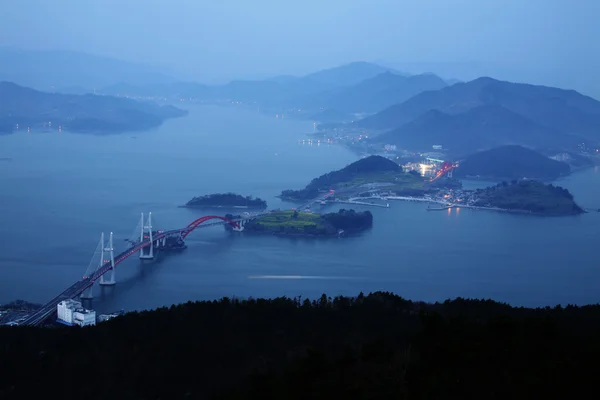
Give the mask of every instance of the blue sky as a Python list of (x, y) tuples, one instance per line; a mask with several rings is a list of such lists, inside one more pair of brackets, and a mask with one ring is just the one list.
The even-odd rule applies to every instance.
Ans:
[(475, 68), (474, 74), (490, 72), (502, 78), (547, 80), (564, 86), (599, 87), (595, 72), (600, 69), (600, 0), (367, 0), (272, 0), (167, 0), (3, 0), (0, 5), (0, 45), (31, 49), (80, 51), (166, 67), (201, 81), (286, 74), (300, 74), (357, 60), (378, 61), (407, 69), (442, 69), (434, 72), (448, 75), (453, 70)]

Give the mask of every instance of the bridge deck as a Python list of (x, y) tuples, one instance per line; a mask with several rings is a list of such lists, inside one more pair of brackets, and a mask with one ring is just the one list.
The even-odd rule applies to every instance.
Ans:
[[(60, 302), (64, 300), (71, 299), (80, 295), (91, 286), (103, 275), (111, 270), (111, 262), (105, 263), (90, 276), (85, 276), (80, 280), (73, 284), (33, 313), (24, 320), (21, 325), (35, 326), (39, 325), (57, 311), (57, 307)], [(190, 227), (162, 232), (153, 238), (153, 243), (169, 236), (179, 234), (192, 230), (211, 226), (229, 224), (228, 220), (215, 222), (205, 223), (196, 227), (190, 228)], [(135, 242), (127, 249), (114, 257), (115, 267), (129, 257), (152, 243), (148, 240), (141, 242)], [(243, 218), (232, 220), (232, 222), (241, 222), (247, 220), (254, 219), (265, 214), (267, 212), (263, 213), (253, 214)]]

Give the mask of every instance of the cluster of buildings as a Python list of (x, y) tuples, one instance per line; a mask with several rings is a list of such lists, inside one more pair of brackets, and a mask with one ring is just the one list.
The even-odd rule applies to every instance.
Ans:
[(89, 326), (94, 325), (98, 322), (103, 322), (125, 313), (122, 311), (110, 314), (102, 314), (96, 317), (96, 312), (93, 310), (87, 309), (83, 307), (81, 302), (72, 299), (68, 299), (60, 302), (57, 306), (57, 322), (70, 326)]
[(77, 325), (82, 326), (96, 325), (96, 312), (94, 311), (83, 308), (81, 302), (72, 299), (68, 299), (60, 302), (57, 307), (57, 322), (70, 326)]
[[(470, 190), (456, 189), (450, 189), (448, 190), (440, 191), (433, 199), (439, 202), (445, 202), (458, 206), (462, 205), (469, 206), (474, 206), (478, 199), (474, 192)], [(426, 198), (431, 196), (425, 195)]]

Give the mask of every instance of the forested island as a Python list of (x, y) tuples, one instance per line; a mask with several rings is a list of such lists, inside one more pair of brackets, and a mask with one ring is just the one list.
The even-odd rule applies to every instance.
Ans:
[[(337, 213), (318, 214), (294, 210), (288, 211), (275, 211), (254, 220), (248, 221), (244, 226), (244, 232), (280, 235), (305, 236), (337, 236), (357, 233), (364, 230), (372, 227), (373, 217), (370, 211), (358, 212), (351, 210), (340, 209)], [(228, 218), (235, 219), (235, 216), (227, 215)]]
[[(49, 329), (25, 327), (0, 327), (0, 399), (46, 398), (49, 390), (68, 377), (79, 377), (83, 371), (101, 385), (70, 384), (67, 398), (196, 399), (220, 398), (310, 399), (365, 398), (392, 399), (489, 398), (500, 399), (517, 398), (568, 399), (579, 393), (594, 393), (600, 371), (598, 338), (600, 334), (600, 305), (535, 308), (512, 307), (489, 300), (456, 299), (434, 304), (408, 300), (394, 294), (378, 292), (354, 297), (247, 299), (224, 298), (220, 300), (186, 303), (149, 311), (131, 312), (93, 327)], [(143, 379), (123, 379), (132, 374)]]
[(474, 205), (484, 207), (494, 207), (511, 211), (524, 211), (536, 214), (552, 216), (571, 215), (581, 214), (585, 211), (576, 204), (571, 193), (566, 189), (550, 184), (547, 185), (538, 181), (528, 180), (515, 181), (509, 182), (503, 182), (497, 185), (483, 189), (478, 189), (474, 191), (475, 199)]
[[(392, 191), (400, 195), (420, 196), (435, 191), (434, 185), (427, 183), (420, 175), (406, 172), (396, 163), (384, 157), (373, 155), (357, 161), (339, 170), (330, 172), (312, 180), (303, 190), (283, 190), (280, 196), (283, 200), (296, 201), (303, 201), (317, 198), (321, 192), (333, 189), (343, 192), (350, 192), (354, 190), (358, 192), (363, 191), (371, 186)], [(441, 184), (437, 181), (436, 185)]]
[(221, 193), (219, 194), (212, 194), (203, 196), (195, 197), (186, 203), (185, 207), (222, 208), (237, 208), (260, 209), (267, 209), (267, 202), (259, 198), (254, 198), (251, 196), (244, 196), (233, 193)]

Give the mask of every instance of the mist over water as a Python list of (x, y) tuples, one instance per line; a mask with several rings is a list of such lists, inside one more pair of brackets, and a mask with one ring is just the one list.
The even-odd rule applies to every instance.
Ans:
[[(249, 109), (191, 105), (189, 117), (171, 120), (154, 131), (119, 135), (93, 136), (61, 132), (18, 133), (0, 137), (0, 158), (10, 158), (0, 163), (0, 236), (2, 240), (0, 304), (19, 298), (35, 302), (47, 301), (84, 274), (102, 232), (114, 232), (116, 252), (125, 248), (142, 212), (153, 212), (154, 228), (170, 229), (182, 227), (208, 211), (177, 207), (197, 195), (228, 191), (265, 198), (270, 208), (291, 207), (274, 197), (283, 189), (302, 187), (315, 177), (353, 162), (358, 157), (339, 145), (302, 145), (297, 141), (313, 130), (312, 123), (275, 118)], [(232, 234), (219, 227), (199, 229), (187, 238), (187, 250), (143, 264), (134, 256), (118, 266), (116, 287), (95, 289), (94, 307), (100, 311), (145, 309), (191, 300), (231, 296), (248, 297), (350, 295), (377, 290), (391, 291), (415, 300), (435, 301), (453, 297), (491, 298), (517, 305), (537, 306), (561, 303), (598, 303), (597, 283), (600, 273), (595, 263), (600, 214), (596, 212), (573, 217), (547, 218), (466, 210), (427, 212), (423, 204), (392, 202), (389, 209), (373, 208), (374, 229), (358, 237), (320, 240)], [(559, 184), (569, 189), (583, 207), (599, 208), (600, 174), (593, 168), (562, 179)]]

